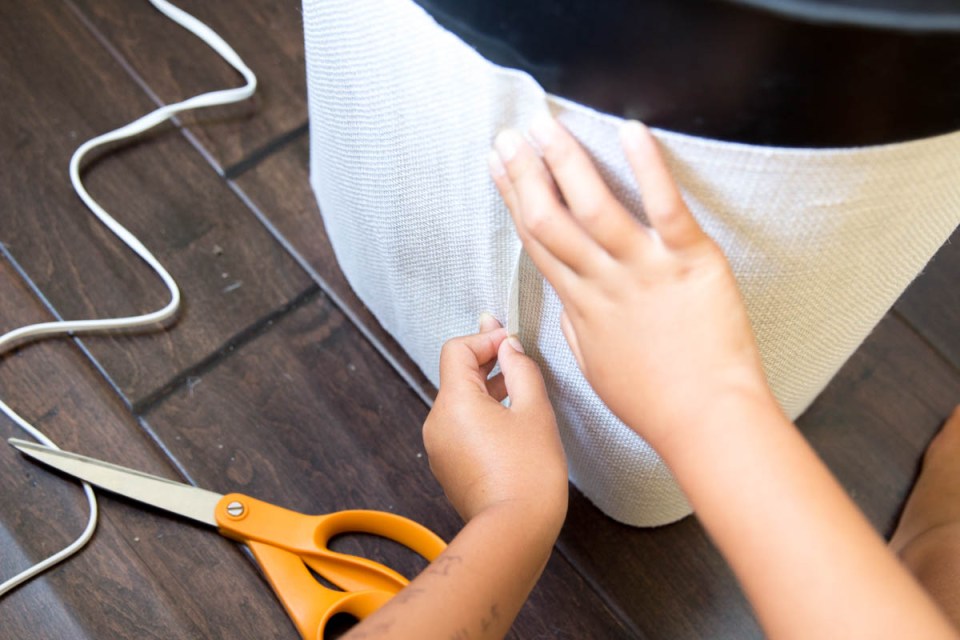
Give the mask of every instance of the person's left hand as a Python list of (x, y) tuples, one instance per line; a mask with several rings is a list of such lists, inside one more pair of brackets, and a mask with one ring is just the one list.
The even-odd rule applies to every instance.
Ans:
[[(449, 340), (441, 352), (439, 393), (423, 428), (423, 437), (431, 468), (451, 502), (466, 522), (491, 508), (518, 507), (532, 526), (537, 522), (558, 533), (566, 513), (568, 491), (566, 458), (560, 441), (555, 418), (539, 369), (534, 361), (522, 353), (519, 341), (505, 332), (493, 318), (487, 317), (480, 333)], [(489, 372), (499, 360), (502, 374), (488, 380)], [(500, 403), (508, 393), (512, 406), (506, 407)]]

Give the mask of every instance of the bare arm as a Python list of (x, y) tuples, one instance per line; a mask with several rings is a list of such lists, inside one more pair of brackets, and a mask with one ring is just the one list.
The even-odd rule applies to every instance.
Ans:
[(704, 416), (696, 445), (661, 449), (702, 522), (737, 575), (767, 634), (773, 638), (839, 637), (850, 638), (955, 638), (939, 611), (899, 563), (792, 424), (771, 404), (733, 400), (726, 406), (718, 406), (716, 414)]
[(484, 512), (471, 520), (449, 545), (448, 549), (409, 585), (378, 612), (353, 629), (347, 637), (351, 640), (366, 638), (414, 639), (431, 638), (461, 640), (504, 637), (539, 576), (550, 554), (556, 533), (529, 531), (520, 510), (503, 509)]
[(718, 547), (732, 567), (770, 637), (955, 638), (943, 616), (893, 556), (778, 407), (766, 383), (746, 312), (727, 262), (716, 244), (702, 231), (684, 203), (649, 132), (636, 122), (623, 127), (623, 146), (640, 186), (650, 227), (639, 223), (611, 194), (581, 147), (557, 122), (542, 118), (530, 130), (542, 151), (542, 160), (516, 131), (499, 135), (490, 171), (513, 216), (527, 252), (564, 302), (562, 328), (584, 374), (607, 405), (663, 456)]
[[(444, 553), (393, 600), (353, 629), (347, 638), (390, 638), (471, 640), (504, 636), (539, 577), (549, 557), (566, 513), (568, 487), (566, 463), (552, 411), (536, 363), (518, 352), (504, 330), (489, 319), (486, 332), (447, 342), (441, 357), (441, 382), (438, 398), (423, 428), (430, 465), (453, 505), (468, 523)], [(499, 357), (502, 374), (488, 381), (487, 376)], [(499, 404), (509, 390), (511, 407)]]

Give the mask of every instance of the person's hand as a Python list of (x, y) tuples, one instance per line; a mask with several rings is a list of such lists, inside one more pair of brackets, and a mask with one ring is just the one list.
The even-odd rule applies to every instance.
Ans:
[(715, 411), (731, 397), (754, 396), (764, 402), (771, 401), (748, 318), (729, 265), (718, 246), (702, 231), (683, 201), (647, 128), (633, 121), (621, 129), (622, 145), (641, 189), (645, 211), (651, 227), (644, 226), (613, 196), (584, 150), (560, 124), (547, 116), (536, 120), (530, 132), (542, 152), (542, 159), (517, 131), (507, 130), (498, 135), (490, 160), (491, 175), (511, 213), (527, 253), (555, 289), (565, 307), (560, 326), (586, 378), (613, 412), (658, 449), (666, 438), (688, 436), (704, 412)]
[[(520, 351), (520, 343), (489, 316), (485, 316), (480, 333), (450, 340), (444, 346), (441, 353), (439, 394), (423, 428), (423, 437), (431, 468), (452, 504), (466, 522), (490, 508), (517, 508), (531, 524), (540, 523), (556, 536), (566, 514), (568, 490), (566, 461), (553, 413), (538, 366)], [(488, 375), (498, 361), (502, 373), (488, 380)], [(511, 399), (510, 408), (500, 403), (508, 393)]]

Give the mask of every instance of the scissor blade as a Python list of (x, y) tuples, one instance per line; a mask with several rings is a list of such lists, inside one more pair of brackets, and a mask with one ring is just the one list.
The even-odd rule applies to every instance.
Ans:
[(216, 527), (215, 512), (216, 505), (223, 496), (213, 492), (77, 454), (52, 448), (32, 442), (11, 438), (7, 442), (24, 454), (61, 471), (109, 491), (198, 521)]

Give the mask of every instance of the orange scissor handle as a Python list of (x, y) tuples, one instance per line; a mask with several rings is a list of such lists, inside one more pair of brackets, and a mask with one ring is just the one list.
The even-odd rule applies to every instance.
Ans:
[(307, 569), (299, 556), (286, 550), (256, 541), (246, 541), (265, 575), (304, 640), (323, 640), (325, 626), (331, 617), (339, 613), (347, 613), (359, 619), (363, 619), (377, 610), (393, 597), (395, 592), (372, 590), (345, 592), (329, 589), (320, 584)]
[[(322, 637), (323, 626), (333, 614), (343, 612), (362, 618), (376, 610), (407, 584), (408, 580), (394, 570), (368, 559), (332, 551), (327, 546), (330, 539), (344, 533), (369, 533), (400, 542), (432, 562), (447, 547), (442, 539), (425, 527), (407, 518), (386, 512), (359, 510), (337, 512), (325, 515), (310, 516), (289, 510), (240, 494), (225, 495), (217, 505), (215, 516), (222, 534), (248, 545), (303, 637), (307, 638)], [(345, 591), (341, 592), (331, 590), (319, 584), (304, 564)]]

